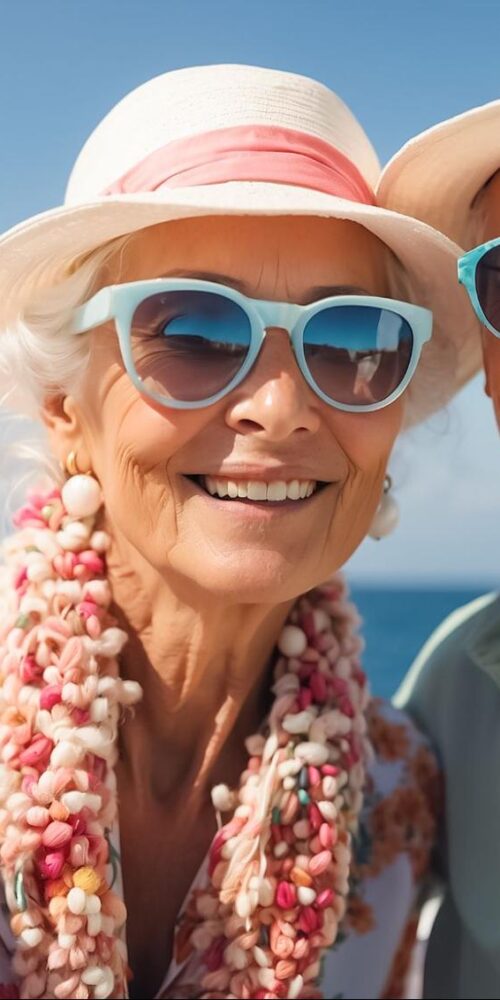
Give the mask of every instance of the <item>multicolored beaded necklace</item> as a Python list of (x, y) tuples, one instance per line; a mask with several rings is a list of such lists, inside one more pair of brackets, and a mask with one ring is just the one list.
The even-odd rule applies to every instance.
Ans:
[[(6, 601), (0, 642), (0, 861), (16, 944), (13, 965), (22, 998), (127, 998), (126, 909), (113, 884), (109, 836), (118, 817), (115, 778), (117, 727), (121, 713), (140, 699), (140, 685), (120, 679), (117, 659), (128, 637), (110, 617), (111, 590), (106, 577), (105, 553), (111, 539), (94, 525), (101, 500), (99, 486), (91, 476), (72, 476), (60, 490), (33, 494), (14, 519), (18, 531), (4, 542), (5, 565), (0, 588)], [(369, 696), (359, 661), (361, 647), (355, 611), (349, 603), (340, 576), (298, 600), (279, 638), (274, 674), (274, 704), (259, 733), (246, 740), (249, 758), (236, 792), (220, 784), (212, 794), (220, 825), (210, 849), (206, 885), (194, 891), (177, 932), (177, 942), (199, 957), (200, 977), (195, 995), (201, 998), (320, 998), (317, 988), (322, 952), (334, 943), (348, 893), (352, 835), (356, 832), (370, 750), (365, 719)]]

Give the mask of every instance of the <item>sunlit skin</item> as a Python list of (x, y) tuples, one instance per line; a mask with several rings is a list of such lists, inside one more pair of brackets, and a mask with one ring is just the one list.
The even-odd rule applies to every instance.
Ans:
[[(493, 403), (497, 424), (500, 430), (500, 338), (496, 337), (488, 330), (483, 327), (482, 334), (483, 358), (486, 377), (486, 391)], [(486, 242), (500, 236), (500, 170), (494, 176), (486, 187), (482, 196), (482, 215), (484, 215), (484, 231), (481, 241)]]
[[(372, 414), (342, 413), (319, 399), (307, 385), (296, 364), (286, 330), (269, 330), (260, 356), (246, 380), (227, 397), (212, 406), (186, 412), (153, 407), (134, 387), (123, 367), (112, 323), (91, 333), (90, 363), (77, 394), (47, 402), (44, 414), (54, 451), (62, 461), (74, 449), (81, 469), (92, 469), (103, 488), (106, 522), (112, 534), (109, 570), (118, 616), (131, 637), (120, 662), (123, 675), (139, 680), (144, 690), (143, 704), (122, 729), (118, 778), (129, 953), (135, 975), (131, 996), (154, 995), (169, 960), (174, 919), (216, 828), (208, 790), (217, 781), (235, 784), (244, 764), (243, 738), (258, 728), (266, 705), (267, 671), (275, 640), (293, 600), (344, 564), (366, 534), (381, 495), (386, 464), (403, 417), (404, 399)], [(388, 295), (389, 251), (373, 236), (353, 223), (321, 219), (229, 217), (182, 221), (140, 232), (100, 278), (100, 284), (173, 275), (220, 276), (254, 298), (306, 303), (347, 286), (369, 294)], [(186, 477), (208, 473), (224, 478), (313, 479), (330, 484), (305, 502), (255, 505), (214, 500)]]

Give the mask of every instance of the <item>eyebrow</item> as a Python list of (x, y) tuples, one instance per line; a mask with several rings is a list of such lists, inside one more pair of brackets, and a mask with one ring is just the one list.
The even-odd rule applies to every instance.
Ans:
[(347, 295), (352, 294), (361, 295), (371, 295), (376, 294), (361, 286), (351, 285), (328, 285), (324, 286), (314, 286), (308, 293), (308, 297), (311, 296), (312, 301), (337, 295)]
[[(179, 277), (210, 281), (224, 285), (237, 290), (249, 297), (247, 287), (245, 282), (235, 277), (216, 272), (182, 269), (178, 269), (159, 276), (163, 278), (174, 278)], [(339, 285), (326, 285), (314, 286), (307, 291), (305, 298), (311, 303), (330, 296), (356, 294), (366, 295), (375, 294), (364, 288), (356, 285), (343, 284)]]

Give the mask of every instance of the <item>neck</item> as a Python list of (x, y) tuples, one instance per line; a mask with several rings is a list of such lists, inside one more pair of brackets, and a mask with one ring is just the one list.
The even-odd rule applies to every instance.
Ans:
[(130, 559), (124, 560), (116, 539), (106, 561), (115, 604), (114, 615), (130, 637), (121, 655), (121, 676), (139, 682), (143, 691), (143, 701), (121, 729), (121, 766), (128, 779), (147, 796), (163, 801), (181, 795), (195, 803), (205, 799), (211, 786), (219, 782), (235, 783), (241, 768), (245, 737), (259, 728), (267, 707), (273, 650), (292, 602), (277, 605), (229, 604), (228, 594), (217, 598), (198, 592), (191, 584), (187, 595), (181, 581), (167, 582), (149, 567), (134, 572)]

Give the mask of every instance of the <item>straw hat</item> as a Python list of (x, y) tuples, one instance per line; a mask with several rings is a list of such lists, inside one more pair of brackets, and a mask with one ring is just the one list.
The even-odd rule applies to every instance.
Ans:
[(389, 209), (412, 215), (436, 227), (466, 249), (471, 249), (470, 229), (470, 211), (473, 200), (484, 185), (500, 167), (500, 100), (496, 100), (437, 124), (413, 138), (391, 159), (383, 171), (377, 189), (377, 195), (380, 202)]
[(209, 215), (309, 215), (351, 220), (371, 231), (392, 250), (405, 269), (412, 301), (434, 310), (434, 333), (408, 391), (408, 422), (413, 423), (442, 406), (479, 366), (479, 341), (476, 323), (456, 276), (457, 247), (442, 234), (409, 217), (377, 206), (374, 193), (380, 171), (377, 157), (365, 133), (346, 105), (322, 83), (290, 73), (241, 65), (215, 65), (178, 70), (156, 77), (131, 92), (101, 121), (84, 146), (71, 172), (64, 205), (26, 220), (0, 237), (0, 325), (19, 313), (37, 282), (63, 273), (73, 260), (114, 238), (168, 220)]

